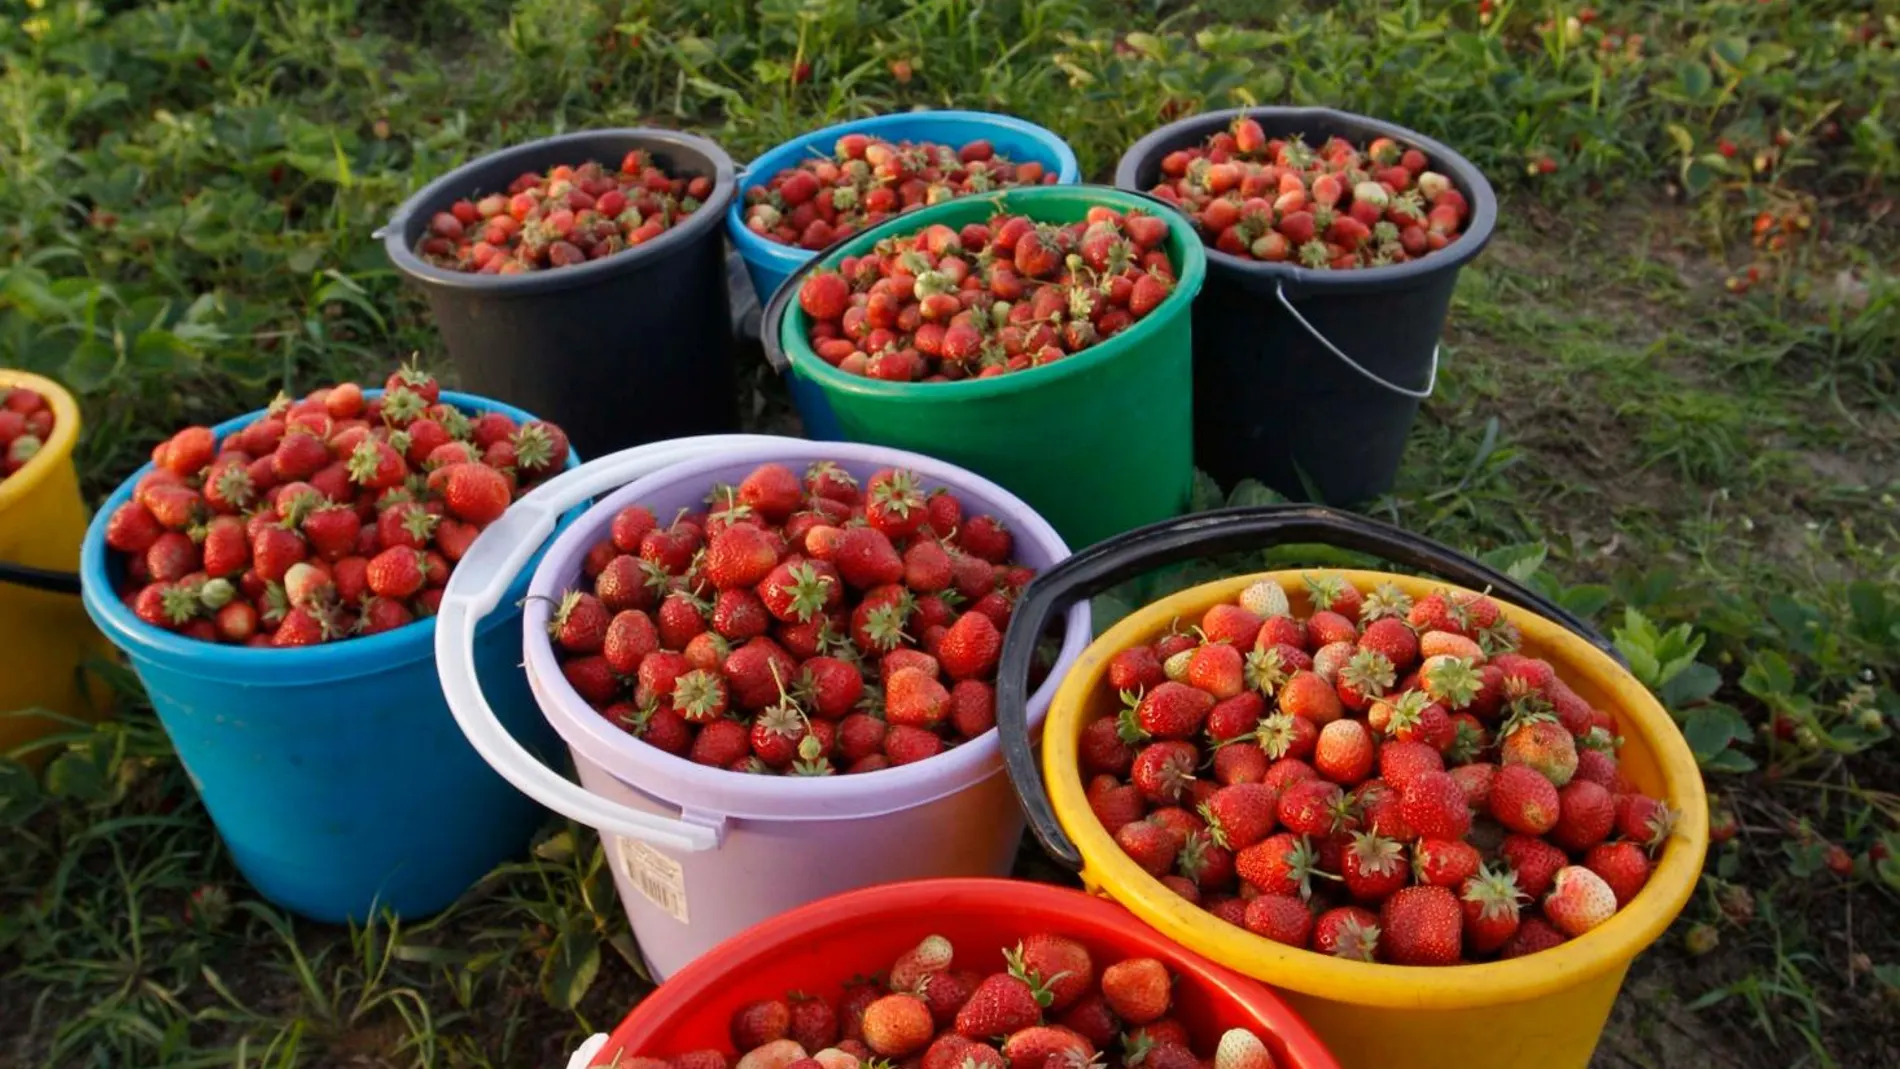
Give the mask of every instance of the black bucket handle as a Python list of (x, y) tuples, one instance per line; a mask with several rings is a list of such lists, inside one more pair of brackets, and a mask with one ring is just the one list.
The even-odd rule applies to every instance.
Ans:
[(81, 593), (80, 576), (74, 573), (43, 569), (0, 561), (0, 583), (53, 593), (77, 596)]
[(1434, 392), (1440, 357), (1440, 345), (1434, 344), (1427, 381), (1422, 389), (1415, 389), (1394, 383), (1361, 364), (1339, 348), (1304, 317), (1287, 296), (1283, 279), (1276, 279), (1275, 294), (1282, 306), (1314, 339), (1339, 360), (1366, 379), (1385, 389), (1403, 396), (1419, 400), (1429, 399)]
[(1563, 625), (1620, 664), (1627, 663), (1612, 643), (1581, 618), (1501, 572), (1437, 542), (1381, 522), (1333, 508), (1311, 505), (1273, 505), (1212, 511), (1151, 524), (1081, 550), (1033, 579), (1016, 604), (998, 666), (996, 712), (1006, 769), (1032, 832), (1052, 860), (1079, 872), (1083, 858), (1055, 817), (1029, 738), (1026, 713), (1028, 676), (1037, 638), (1059, 609), (1158, 567), (1224, 553), (1261, 549), (1283, 543), (1317, 543), (1369, 554), (1492, 595)]

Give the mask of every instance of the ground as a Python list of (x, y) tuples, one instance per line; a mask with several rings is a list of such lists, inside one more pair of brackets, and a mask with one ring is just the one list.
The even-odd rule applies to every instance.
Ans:
[[(1164, 0), (637, 2), (465, 0), (27, 3), (0, 30), (6, 183), (0, 190), (0, 362), (58, 376), (81, 394), (87, 420), (80, 470), (96, 501), (171, 428), (253, 408), (277, 390), (378, 373), (412, 351), (453, 376), (418, 300), (399, 286), (370, 235), (408, 191), (467, 157), (555, 129), (648, 122), (707, 131), (740, 158), (829, 120), (903, 107), (957, 105), (1017, 112), (1065, 134), (1091, 177), (1106, 177), (1122, 147), (1166, 116), (1249, 103), (1329, 104), (1402, 122), (1453, 145), (1485, 169), (1504, 199), (1499, 236), (1459, 281), (1438, 393), (1419, 414), (1397, 490), (1367, 510), (1518, 569), (1610, 632), (1683, 724), (1718, 810), (1737, 820), (1680, 921), (1635, 965), (1596, 1059), (1600, 1066), (1884, 1066), (1900, 1063), (1900, 764), (1892, 738), (1900, 657), (1900, 298), (1890, 186), (1900, 165), (1888, 118), (1900, 107), (1900, 28), (1889, 4), (1670, 1), (1569, 4), (1211, 2), (1192, 9)], [(255, 899), (232, 869), (133, 680), (106, 666), (123, 708), (108, 726), (59, 740), (43, 777), (0, 762), (0, 1021), (0, 1063), (24, 1065), (554, 1065), (581, 1036), (617, 1022), (645, 987), (592, 834), (558, 825), (443, 917), (348, 932), (293, 920)], [(783, 388), (755, 365), (747, 386), (754, 421), (782, 421)], [(1833, 844), (1852, 862), (1843, 875), (1824, 864)], [(1027, 848), (1023, 872), (1050, 877)]]

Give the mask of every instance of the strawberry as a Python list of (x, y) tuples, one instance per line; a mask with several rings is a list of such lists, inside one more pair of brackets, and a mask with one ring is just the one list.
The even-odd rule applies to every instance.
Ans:
[(879, 999), (865, 1008), (861, 1024), (864, 1043), (876, 1053), (885, 1057), (902, 1058), (922, 1051), (934, 1037), (934, 1026), (928, 1007), (922, 1000), (911, 994), (892, 994)]
[(1069, 1029), (1056, 1026), (1038, 1026), (1021, 1030), (1008, 1036), (1001, 1051), (1010, 1069), (1081, 1069), (1093, 1061), (1097, 1052), (1085, 1037)]
[(1406, 824), (1422, 838), (1462, 839), (1471, 828), (1471, 812), (1461, 788), (1449, 775), (1441, 772), (1427, 772), (1416, 777), (1401, 790), (1401, 813)]
[(1013, 535), (999, 518), (985, 514), (971, 516), (956, 533), (955, 540), (958, 547), (970, 555), (992, 564), (1001, 564), (1008, 560), (1013, 549)]
[(1396, 672), (1403, 672), (1415, 662), (1421, 651), (1420, 639), (1403, 621), (1390, 617), (1380, 617), (1368, 623), (1358, 640), (1358, 648), (1375, 652), (1383, 656)]
[[(1622, 837), (1652, 850), (1656, 849), (1668, 839), (1675, 825), (1676, 813), (1665, 803), (1637, 792), (1615, 795), (1616, 829)], [(1714, 839), (1713, 825), (1710, 834)]]
[(1463, 932), (1463, 912), (1457, 897), (1448, 889), (1435, 886), (1404, 887), (1385, 900), (1380, 913), (1383, 947), (1388, 961), (1400, 965), (1451, 965), (1459, 962)]
[(885, 697), (886, 717), (891, 724), (923, 728), (933, 728), (942, 722), (949, 712), (949, 692), (937, 680), (914, 667), (900, 670), (886, 680)]
[(1408, 874), (1403, 844), (1375, 832), (1356, 832), (1342, 857), (1341, 872), (1346, 889), (1356, 899), (1363, 902), (1380, 902), (1404, 885)]
[(1060, 1013), (1073, 1007), (1092, 990), (1095, 976), (1094, 964), (1087, 948), (1073, 938), (1047, 933), (1036, 933), (1025, 937), (1012, 949), (1005, 952), (1006, 963), (1014, 974), (1047, 991), (1049, 998), (1046, 1006), (1050, 1013)]
[(1261, 841), (1274, 830), (1279, 805), (1285, 798), (1277, 800), (1272, 789), (1258, 783), (1239, 783), (1216, 790), (1198, 810), (1208, 825), (1214, 844), (1235, 851), (1243, 850)]
[(959, 1034), (974, 1041), (1011, 1033), (1041, 1024), (1043, 1008), (1034, 989), (1021, 978), (1005, 973), (997, 973), (985, 978), (976, 988), (957, 1013), (954, 1027)]
[(847, 585), (862, 590), (902, 581), (904, 571), (903, 561), (884, 533), (869, 527), (851, 527), (844, 530), (839, 539), (836, 553), (832, 561)]
[(1539, 915), (1528, 915), (1523, 917), (1517, 932), (1500, 948), (1499, 957), (1506, 960), (1551, 949), (1567, 941), (1568, 937)]
[(1111, 1009), (1125, 1022), (1139, 1025), (1154, 1021), (1166, 1015), (1171, 1005), (1171, 978), (1165, 965), (1154, 958), (1128, 958), (1107, 966), (1101, 973), (1100, 984), (1101, 993)]
[(937, 734), (925, 729), (900, 724), (891, 726), (886, 735), (884, 745), (884, 754), (893, 765), (909, 764), (936, 756), (944, 751), (944, 742)]
[(1577, 751), (1572, 735), (1553, 719), (1533, 715), (1507, 727), (1503, 733), (1500, 752), (1502, 765), (1523, 765), (1541, 773), (1553, 784), (1561, 788), (1572, 780), (1577, 766)]
[(1166, 804), (1180, 801), (1195, 780), (1195, 771), (1199, 762), (1199, 752), (1193, 744), (1180, 741), (1161, 741), (1145, 747), (1137, 752), (1130, 774), (1131, 781), (1149, 801)]
[(1588, 868), (1580, 866), (1567, 866), (1556, 873), (1549, 893), (1543, 900), (1544, 914), (1558, 930), (1573, 938), (1583, 935), (1609, 919), (1616, 911), (1618, 904), (1614, 891), (1604, 879)]
[(1336, 784), (1321, 780), (1307, 780), (1288, 787), (1279, 797), (1276, 813), (1281, 825), (1294, 834), (1312, 836), (1322, 836), (1345, 830), (1351, 819), (1344, 794)]
[(1375, 750), (1371, 736), (1361, 721), (1341, 719), (1323, 725), (1318, 734), (1312, 762), (1318, 773), (1334, 783), (1351, 786), (1365, 780), (1372, 770), (1375, 758)]
[(424, 559), (418, 551), (400, 547), (390, 547), (370, 560), (366, 576), (367, 585), (372, 592), (380, 596), (401, 599), (406, 598), (420, 590), (426, 581)]
[[(1313, 951), (1353, 961), (1370, 962), (1377, 960), (1381, 932), (1378, 915), (1367, 909), (1356, 906), (1342, 906), (1324, 912), (1314, 921), (1311, 943)], [(1227, 1034), (1252, 1035), (1237, 1029)], [(1221, 1044), (1224, 1050), (1228, 1040), (1224, 1037)], [(1217, 1051), (1216, 1064), (1222, 1061)]]
[(1584, 867), (1597, 874), (1611, 889), (1615, 896), (1618, 909), (1625, 907), (1647, 883), (1651, 873), (1651, 864), (1643, 847), (1633, 842), (1623, 841), (1595, 845), (1586, 852), (1583, 861)]
[(711, 539), (706, 551), (705, 576), (716, 588), (722, 591), (752, 587), (764, 581), (778, 563), (778, 555), (764, 531), (758, 527), (743, 524), (726, 527)]
[(1306, 896), (1310, 894), (1312, 877), (1318, 872), (1317, 859), (1309, 840), (1289, 833), (1280, 833), (1238, 852), (1236, 856), (1236, 870), (1240, 877), (1257, 890), (1266, 893)]
[(1305, 622), (1308, 643), (1315, 648), (1338, 644), (1348, 649), (1357, 649), (1357, 629), (1350, 617), (1336, 612), (1321, 610), (1311, 615)]
[(773, 999), (748, 1003), (733, 1014), (729, 1028), (734, 1045), (742, 1050), (750, 1050), (785, 1038), (789, 1035), (792, 1019), (792, 1010), (784, 1001)]
[(1515, 834), (1506, 836), (1498, 850), (1499, 857), (1512, 868), (1519, 888), (1527, 898), (1534, 900), (1541, 898), (1549, 889), (1557, 871), (1569, 863), (1563, 851), (1539, 838)]
[(1301, 717), (1322, 726), (1340, 718), (1344, 711), (1340, 697), (1331, 684), (1311, 671), (1301, 670), (1293, 673), (1280, 688), (1277, 696), (1281, 710), (1289, 715)]
[(1526, 766), (1506, 764), (1498, 769), (1492, 785), (1488, 806), (1489, 813), (1509, 831), (1536, 836), (1549, 832), (1557, 824), (1560, 806), (1559, 792), (1544, 775)]
[(1210, 642), (1201, 646), (1190, 655), (1185, 682), (1204, 691), (1219, 701), (1238, 695), (1246, 686), (1243, 656), (1236, 647), (1223, 643)]
[(1216, 701), (1212, 695), (1195, 687), (1169, 681), (1161, 684), (1140, 698), (1135, 707), (1134, 719), (1146, 736), (1168, 739), (1189, 739), (1197, 734)]
[(146, 506), (135, 500), (128, 500), (117, 507), (108, 519), (104, 538), (108, 547), (122, 553), (143, 554), (164, 532), (165, 528)]
[(1559, 811), (1557, 821), (1547, 835), (1551, 842), (1573, 854), (1580, 854), (1606, 839), (1615, 826), (1616, 815), (1614, 797), (1605, 787), (1588, 781), (1573, 781), (1559, 790)]
[(1459, 891), (1464, 920), (1463, 936), (1467, 950), (1474, 954), (1488, 955), (1502, 948), (1520, 929), (1520, 893), (1514, 876), (1507, 870), (1494, 870), (1486, 865), (1467, 878)]
[(1264, 618), (1237, 604), (1221, 603), (1210, 608), (1202, 617), (1200, 628), (1208, 644), (1225, 644), (1237, 651), (1253, 650), (1255, 641), (1264, 622)]
[[(578, 591), (569, 591), (563, 595), (547, 626), (549, 635), (561, 648), (570, 652), (585, 654), (601, 651), (611, 619), (603, 605), (593, 595)], [(387, 552), (400, 552), (394, 549)]]
[(430, 489), (439, 493), (449, 513), (460, 519), (480, 525), (494, 522), (507, 510), (512, 494), (507, 479), (491, 468), (478, 464), (456, 464), (435, 470), (427, 477)]
[(1173, 869), (1183, 841), (1173, 830), (1150, 817), (1126, 824), (1113, 835), (1118, 846), (1145, 871), (1157, 878)]
[(1477, 849), (1463, 840), (1420, 839), (1413, 847), (1413, 870), (1416, 883), (1458, 889), (1480, 869), (1481, 857)]
[(1247, 902), (1242, 923), (1249, 932), (1280, 943), (1303, 948), (1309, 945), (1313, 932), (1314, 918), (1307, 904), (1298, 897), (1277, 893), (1261, 893)]
[(944, 637), (938, 655), (946, 674), (954, 680), (968, 680), (989, 676), (994, 672), (1004, 637), (988, 617), (976, 612), (967, 612), (958, 617)]

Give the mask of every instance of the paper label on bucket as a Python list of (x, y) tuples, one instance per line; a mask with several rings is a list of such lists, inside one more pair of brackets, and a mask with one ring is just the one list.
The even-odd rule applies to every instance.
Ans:
[(642, 842), (624, 838), (619, 840), (619, 858), (623, 872), (629, 881), (642, 895), (681, 923), (690, 923), (684, 884), (683, 868), (680, 863)]

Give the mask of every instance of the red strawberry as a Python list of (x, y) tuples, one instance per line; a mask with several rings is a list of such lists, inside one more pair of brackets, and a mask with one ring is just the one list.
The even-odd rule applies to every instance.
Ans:
[(1363, 782), (1371, 773), (1375, 758), (1374, 742), (1362, 721), (1341, 718), (1325, 725), (1319, 731), (1311, 764), (1321, 775), (1335, 783), (1350, 786)]
[(764, 530), (748, 524), (740, 524), (727, 527), (712, 537), (706, 551), (705, 576), (719, 591), (754, 587), (768, 577), (778, 562), (778, 554)]
[(1295, 835), (1322, 836), (1349, 829), (1343, 827), (1349, 815), (1344, 794), (1336, 784), (1322, 780), (1309, 780), (1289, 786), (1280, 796), (1277, 807), (1277, 814), (1280, 824)]
[(901, 582), (904, 572), (904, 562), (884, 533), (870, 527), (849, 527), (842, 530), (832, 561), (847, 584), (860, 590)]
[(1558, 817), (1548, 836), (1552, 843), (1574, 854), (1580, 854), (1604, 840), (1614, 828), (1616, 816), (1614, 798), (1606, 788), (1588, 781), (1573, 781), (1558, 791), (1560, 805)]
[(1440, 886), (1404, 887), (1385, 900), (1381, 912), (1382, 944), (1389, 962), (1400, 965), (1451, 965), (1460, 962), (1463, 914), (1459, 901), (1452, 891)]
[(955, 542), (965, 552), (991, 564), (1002, 564), (1007, 562), (1013, 550), (1013, 536), (1002, 521), (991, 515), (981, 514), (970, 517), (956, 533)]
[(971, 1040), (980, 1040), (999, 1035), (1004, 1035), (1037, 1025), (1042, 1020), (1042, 1008), (1032, 987), (1022, 979), (1004, 972), (984, 978), (957, 1013), (954, 1027), (958, 1033)]
[(1166, 1015), (1171, 1005), (1171, 977), (1164, 963), (1152, 958), (1129, 958), (1107, 966), (1100, 976), (1100, 990), (1109, 1007), (1124, 1021), (1136, 1025), (1152, 1022)]
[(920, 999), (911, 994), (893, 994), (882, 997), (864, 1009), (861, 1025), (864, 1043), (878, 1054), (890, 1058), (903, 1058), (920, 1052), (928, 1046), (934, 1035), (934, 1024), (927, 1005)]
[(1312, 671), (1302, 670), (1293, 673), (1280, 688), (1277, 696), (1280, 709), (1290, 715), (1302, 717), (1322, 726), (1340, 718), (1344, 710), (1339, 696), (1334, 687)]
[(262, 580), (269, 582), (280, 582), (291, 565), (304, 560), (307, 554), (305, 542), (297, 533), (275, 524), (265, 524), (257, 529), (251, 540), (252, 566)]
[(1584, 858), (1584, 866), (1599, 876), (1613, 891), (1618, 909), (1627, 905), (1647, 883), (1651, 873), (1651, 865), (1643, 847), (1633, 842), (1601, 843), (1589, 849)]
[(1207, 822), (1215, 844), (1231, 850), (1239, 851), (1258, 843), (1274, 830), (1278, 806), (1274, 790), (1258, 783), (1238, 783), (1216, 790), (1200, 808), (1200, 813)]
[(1511, 872), (1484, 867), (1464, 882), (1460, 892), (1460, 899), (1464, 917), (1463, 937), (1467, 948), (1474, 954), (1490, 954), (1500, 949), (1518, 932), (1520, 925), (1520, 901), (1523, 897)]
[(1126, 824), (1114, 834), (1117, 845), (1139, 866), (1150, 874), (1158, 877), (1167, 873), (1173, 868), (1182, 844), (1181, 838), (1166, 825), (1149, 818)]
[(1499, 957), (1506, 960), (1551, 949), (1567, 941), (1568, 937), (1539, 915), (1529, 915), (1523, 917), (1518, 931), (1500, 948)]
[(1260, 892), (1304, 896), (1310, 892), (1310, 881), (1317, 869), (1318, 861), (1310, 843), (1303, 838), (1287, 833), (1280, 833), (1236, 854), (1236, 869), (1241, 878)]
[(128, 500), (116, 508), (108, 520), (105, 533), (105, 541), (108, 547), (122, 553), (135, 554), (144, 553), (164, 533), (165, 528), (147, 507), (135, 500)]
[(886, 716), (890, 724), (932, 729), (942, 722), (949, 712), (949, 692), (935, 679), (916, 668), (906, 668), (898, 671), (886, 680), (885, 691)]
[(1135, 721), (1146, 735), (1166, 739), (1189, 739), (1198, 733), (1215, 701), (1212, 695), (1194, 687), (1170, 681), (1161, 684), (1140, 698), (1135, 707)]
[(1477, 848), (1461, 840), (1421, 839), (1413, 847), (1413, 869), (1417, 883), (1457, 889), (1477, 873), (1482, 860)]
[(1049, 1013), (1060, 1013), (1075, 1005), (1094, 988), (1095, 970), (1090, 953), (1084, 945), (1069, 937), (1045, 933), (1027, 935), (1011, 950), (1005, 953), (1006, 962), (1012, 971), (1035, 984), (1045, 986), (1050, 997), (1047, 1006)]
[(1676, 814), (1667, 804), (1642, 794), (1628, 793), (1615, 796), (1616, 824), (1617, 830), (1624, 838), (1653, 850), (1667, 840), (1675, 825)]
[(1527, 898), (1534, 900), (1541, 898), (1549, 889), (1558, 870), (1567, 865), (1568, 860), (1562, 850), (1540, 839), (1530, 836), (1513, 834), (1506, 837), (1499, 848), (1499, 856), (1513, 870), (1519, 888)]
[(1422, 775), (1444, 772), (1444, 760), (1437, 750), (1421, 742), (1395, 740), (1386, 743), (1379, 751), (1378, 760), (1380, 777), (1395, 790), (1402, 791)]
[(1261, 893), (1247, 902), (1242, 924), (1249, 932), (1287, 945), (1304, 948), (1309, 945), (1313, 931), (1314, 920), (1310, 908), (1300, 898), (1281, 893)]
[(1505, 765), (1497, 770), (1491, 789), (1488, 808), (1492, 816), (1509, 831), (1535, 836), (1549, 832), (1557, 824), (1560, 807), (1559, 791), (1543, 775), (1524, 765)]
[(953, 680), (986, 678), (993, 673), (1001, 650), (1003, 636), (989, 618), (977, 612), (967, 612), (958, 617), (945, 635), (938, 651), (938, 657), (946, 674)]
[(1342, 857), (1341, 872), (1346, 889), (1355, 898), (1364, 902), (1380, 902), (1404, 885), (1408, 875), (1403, 845), (1375, 832), (1356, 832)]
[(895, 765), (909, 764), (936, 756), (944, 751), (944, 741), (936, 734), (926, 729), (899, 724), (891, 726), (886, 734), (884, 742), (884, 755)]
[(1071, 1069), (1086, 1065), (1094, 1059), (1096, 1051), (1086, 1038), (1069, 1029), (1056, 1026), (1037, 1026), (1013, 1033), (1005, 1040), (1002, 1052), (1010, 1069)]
[(1195, 771), (1199, 763), (1199, 751), (1193, 744), (1181, 741), (1162, 741), (1149, 745), (1137, 752), (1130, 776), (1132, 782), (1148, 800), (1164, 804), (1179, 802), (1195, 779)]
[(1413, 779), (1401, 792), (1401, 812), (1406, 824), (1422, 838), (1461, 839), (1470, 831), (1471, 811), (1457, 782), (1445, 773), (1427, 772)]
[(506, 511), (512, 496), (508, 480), (496, 470), (480, 464), (456, 464), (433, 471), (428, 480), (430, 488), (440, 493), (449, 512), (458, 518), (480, 525), (492, 523)]
[(1238, 649), (1224, 643), (1210, 642), (1201, 646), (1190, 655), (1185, 682), (1210, 694), (1218, 701), (1238, 695), (1246, 686), (1243, 657)]
[[(1381, 932), (1378, 915), (1363, 907), (1343, 906), (1326, 911), (1314, 922), (1311, 946), (1317, 952), (1355, 961), (1370, 962), (1377, 960)], [(1222, 1051), (1227, 1049), (1227, 1039), (1223, 1036)], [(1222, 1063), (1217, 1053), (1217, 1066)], [(1271, 1069), (1271, 1062), (1267, 1062), (1267, 1069)]]

